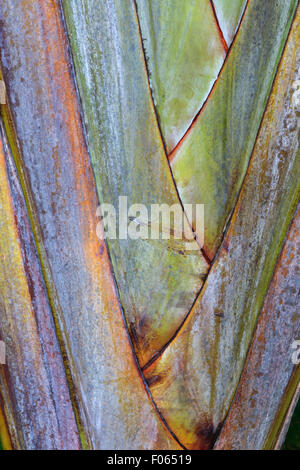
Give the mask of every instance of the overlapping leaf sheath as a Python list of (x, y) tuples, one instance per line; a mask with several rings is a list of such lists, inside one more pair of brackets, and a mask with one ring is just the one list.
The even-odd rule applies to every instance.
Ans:
[[(160, 358), (144, 371), (153, 397), (166, 420), (181, 442), (188, 448), (210, 448), (225, 418), (236, 390), (269, 282), (288, 227), (298, 201), (300, 188), (299, 131), (298, 115), (294, 99), (294, 82), (299, 79), (299, 15), (298, 11), (278, 73), (242, 190), (227, 233), (217, 258), (213, 265), (203, 289), (185, 325)], [(282, 380), (287, 380), (292, 367), (289, 361), (282, 376)], [(290, 318), (289, 339), (298, 327)], [(269, 314), (267, 328), (272, 329), (273, 315)], [(246, 445), (255, 447), (255, 439)], [(283, 393), (279, 386), (278, 393)], [(258, 436), (259, 443), (263, 438)]]
[[(171, 156), (171, 164), (174, 178), (183, 202), (205, 203), (205, 240), (204, 249), (209, 258), (213, 258), (222, 238), (223, 229), (234, 207), (247, 167), (276, 70), (297, 4), (296, 0), (283, 1), (279, 0), (252, 0), (248, 6), (240, 29), (218, 81), (206, 105), (186, 137)], [(196, 218), (194, 217), (193, 223), (195, 227)]]
[(247, 3), (247, 0), (210, 0), (215, 10), (216, 16), (221, 30), (226, 42), (229, 47), (233, 40), (242, 15)]
[(251, 449), (274, 448), (286, 414), (300, 379), (300, 367), (295, 365), (292, 360), (293, 352), (292, 346), (296, 338), (300, 337), (300, 314), (298, 309), (299, 301), (300, 277), (299, 273), (300, 251), (299, 243), (300, 227), (300, 205), (298, 205), (294, 220), (290, 228), (269, 289), (267, 294), (244, 370), (228, 418), (215, 447), (219, 449)]
[[(110, 203), (118, 210), (120, 195), (128, 197), (128, 207), (134, 204), (144, 204), (150, 212), (150, 204), (166, 204), (170, 206), (180, 203), (171, 175), (157, 124), (148, 83), (135, 9), (132, 0), (105, 0), (101, 2), (94, 0), (67, 0), (63, 2), (78, 82), (86, 123), (89, 146), (99, 195), (101, 202)], [(134, 240), (129, 237), (125, 239), (108, 239), (113, 268), (127, 322), (139, 361), (142, 366), (155, 355), (175, 333), (189, 310), (207, 272), (207, 264), (199, 250), (187, 251), (183, 240), (162, 240), (142, 239)]]
[(192, 0), (188, 1), (176, 0), (137, 0), (137, 9), (140, 23), (144, 49), (146, 54), (151, 86), (161, 128), (168, 153), (172, 150), (183, 136), (206, 98), (217, 77), (226, 55), (226, 51), (220, 36), (212, 7), (209, 0)]
[(6, 345), (5, 365), (1, 365), (0, 383), (2, 400), (14, 448), (41, 449), (65, 448), (76, 449), (80, 448), (79, 437), (70, 399), (64, 367), (56, 335), (50, 307), (47, 298), (37, 255), (30, 228), (24, 201), (8, 147), (1, 129), (0, 152), (0, 230), (1, 274), (0, 279), (1, 299), (0, 334)]
[[(83, 444), (95, 448), (178, 448), (177, 444), (162, 424), (149, 398), (134, 358), (116, 294), (106, 247), (96, 236), (96, 211), (98, 203), (93, 175), (83, 135), (59, 3), (55, 1), (4, 2), (1, 6), (1, 27), (0, 44), (8, 96), (12, 105), (15, 130), (19, 140), (20, 152), (14, 143), (13, 130), (8, 119), (7, 106), (2, 109), (27, 207), (51, 306), (64, 355), (65, 364), (70, 374), (69, 381)], [(22, 447), (29, 447), (28, 441), (32, 438), (32, 425), (39, 431), (40, 442), (36, 441), (36, 447), (48, 447), (47, 438), (53, 447), (58, 446), (59, 432), (49, 432), (49, 426), (56, 416), (39, 384), (30, 380), (23, 363), (29, 350), (35, 346), (34, 339), (41, 349), (45, 347), (42, 337), (38, 337), (33, 320), (22, 306), (30, 297), (24, 286), (19, 298), (15, 289), (11, 291), (7, 301), (8, 307), (20, 303), (20, 307), (12, 309), (16, 317), (9, 327), (23, 331), (26, 324), (35, 338), (27, 337), (28, 345), (18, 336), (13, 348), (8, 330), (4, 331), (9, 345), (7, 361), (11, 362), (21, 346), (25, 348), (24, 353), (18, 353), (12, 380), (17, 380), (19, 374), (24, 373), (24, 383), (14, 386), (16, 392), (23, 388), (32, 399), (30, 413), (31, 427), (23, 430), (29, 434), (27, 441), (22, 441)], [(21, 256), (19, 244), (13, 253), (10, 249), (9, 267), (13, 268)], [(72, 427), (64, 431), (64, 438), (72, 440)], [(44, 397), (44, 402), (39, 403), (35, 396), (39, 391)], [(33, 377), (37, 380), (44, 372), (38, 369)], [(44, 375), (40, 380), (45, 388), (48, 383)], [(66, 414), (66, 401), (60, 411)], [(4, 383), (0, 393), (6, 393)], [(66, 449), (72, 444), (63, 443)], [(17, 411), (14, 419), (20, 419)], [(9, 249), (4, 245), (4, 254)], [(10, 403), (5, 395), (4, 402)]]

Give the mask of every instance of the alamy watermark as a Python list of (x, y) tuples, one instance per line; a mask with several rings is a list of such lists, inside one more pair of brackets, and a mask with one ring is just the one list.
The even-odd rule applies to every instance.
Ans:
[(292, 86), (293, 92), (292, 99), (293, 103), (296, 107), (300, 107), (300, 80), (295, 80)]
[[(204, 204), (184, 204), (183, 207), (179, 204), (167, 205), (169, 204), (152, 204), (148, 206), (141, 204), (133, 204), (128, 207), (128, 200), (127, 196), (120, 196), (117, 209), (114, 205), (106, 203), (100, 205), (97, 209), (96, 215), (102, 221), (98, 223), (96, 231), (99, 239), (115, 239), (124, 240), (129, 238), (133, 240), (143, 239), (160, 240), (170, 240), (168, 239), (180, 240), (184, 243), (185, 249), (190, 250), (198, 249), (204, 245)], [(191, 228), (190, 221), (194, 221), (193, 229)]]
[(300, 340), (294, 340), (291, 347), (294, 351), (292, 355), (292, 363), (295, 365), (299, 365), (300, 363)]

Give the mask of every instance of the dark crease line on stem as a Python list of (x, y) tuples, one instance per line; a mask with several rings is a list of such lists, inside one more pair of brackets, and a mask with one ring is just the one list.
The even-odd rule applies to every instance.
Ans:
[(217, 26), (218, 32), (224, 49), (227, 55), (229, 47), (226, 40), (225, 39), (223, 32), (220, 25), (213, 0), (209, 0), (210, 6), (211, 6), (215, 22)]
[(162, 144), (165, 156), (167, 160), (170, 173), (177, 197), (182, 209), (184, 216), (185, 216), (190, 228), (194, 234), (194, 238), (198, 245), (199, 249), (209, 266), (210, 264), (210, 260), (208, 256), (203, 248), (199, 242), (198, 238), (193, 229), (192, 225), (187, 216), (185, 211), (184, 206), (179, 193), (174, 177), (170, 164), (166, 147), (161, 128), (159, 122), (157, 111), (154, 103), (153, 94), (150, 83), (150, 75), (146, 59), (146, 54), (143, 42), (141, 28), (139, 18), (137, 5), (136, 0), (132, 0), (134, 7), (137, 24), (139, 38), (143, 57), (144, 65), (146, 73), (149, 92), (158, 130)]
[(250, 0), (247, 0), (247, 3), (242, 14), (239, 25), (236, 32), (235, 36), (229, 48), (226, 56), (221, 68), (215, 81), (211, 88), (211, 89), (206, 99), (198, 111), (185, 133), (172, 150), (168, 155), (169, 163), (173, 160), (177, 151), (185, 141), (193, 128), (196, 124), (200, 116), (204, 110), (207, 104), (211, 97), (213, 92), (226, 65), (231, 51), (234, 45), (241, 26), (247, 10)]

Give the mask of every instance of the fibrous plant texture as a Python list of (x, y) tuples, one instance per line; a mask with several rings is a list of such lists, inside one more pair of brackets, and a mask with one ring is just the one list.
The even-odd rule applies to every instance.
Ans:
[[(300, 94), (300, 12), (297, 0), (9, 0), (0, 2), (1, 102), (0, 111), (0, 339), (6, 354), (0, 366), (0, 436), (4, 449), (273, 449), (282, 447), (299, 394), (300, 362), (299, 262), (300, 196), (299, 130)], [(159, 226), (159, 237), (107, 235), (100, 203), (117, 207), (125, 199), (128, 207), (147, 211), (154, 205), (177, 206), (186, 228), (183, 236), (164, 236), (164, 227)], [(126, 230), (133, 223), (146, 233), (147, 220), (129, 215), (125, 220)], [(204, 223), (202, 211), (187, 211), (189, 205), (204, 205)], [(286, 447), (297, 446), (291, 437)]]

